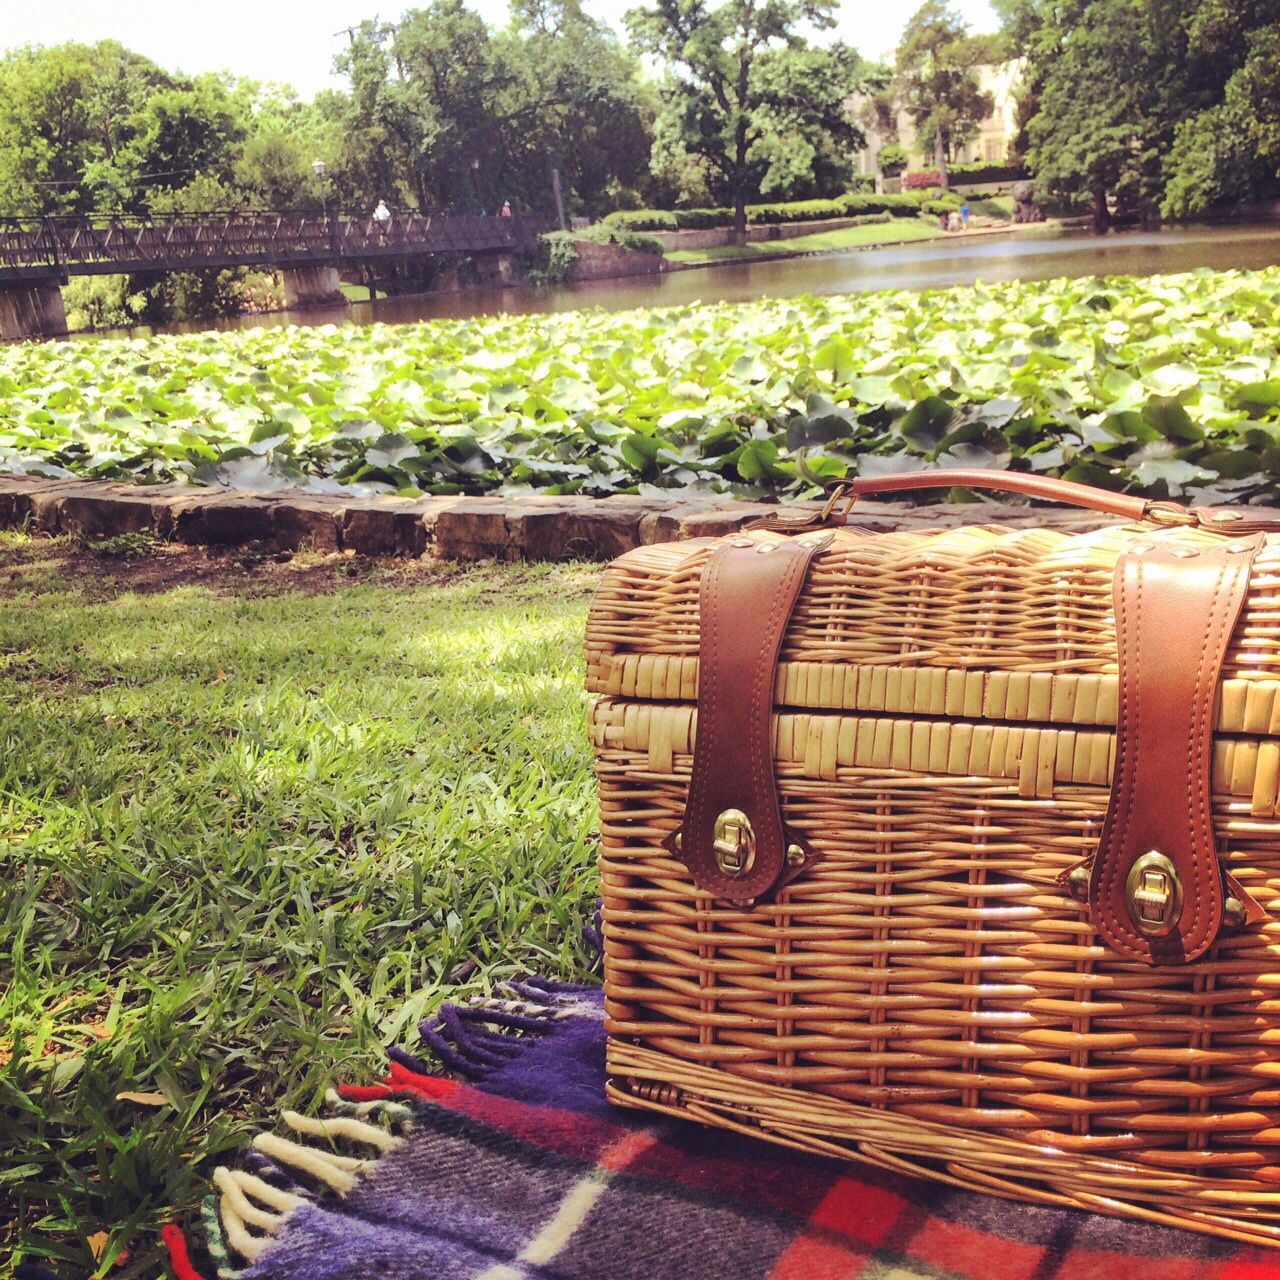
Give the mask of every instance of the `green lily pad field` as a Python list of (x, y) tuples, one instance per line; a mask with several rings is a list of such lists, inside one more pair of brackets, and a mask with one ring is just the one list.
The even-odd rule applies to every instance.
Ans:
[(1242, 500), (1280, 493), (1280, 268), (1144, 278), (1096, 278), (608, 313), (597, 311), (366, 327), (280, 328), (148, 338), (17, 345), (0, 352), (0, 470), (155, 482), (178, 480), (258, 490), (285, 487), (444, 493), (611, 493), (683, 488), (756, 496), (804, 497), (833, 477), (955, 465), (1019, 468), (1162, 497), (1193, 489)]

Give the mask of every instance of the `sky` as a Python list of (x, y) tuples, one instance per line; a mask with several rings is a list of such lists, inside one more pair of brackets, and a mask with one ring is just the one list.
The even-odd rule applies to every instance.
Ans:
[[(341, 87), (343, 82), (331, 76), (331, 60), (347, 43), (346, 29), (369, 17), (393, 18), (413, 6), (412, 0), (391, 0), (380, 5), (372, 0), (71, 0), (0, 0), (0, 50), (31, 43), (51, 45), (73, 40), (90, 43), (111, 37), (169, 70), (193, 74), (226, 70), (252, 79), (292, 84), (306, 99), (325, 87)], [(921, 0), (843, 0), (838, 12), (838, 34), (866, 57), (883, 57), (894, 48), (903, 26)], [(997, 24), (987, 0), (952, 0), (977, 33), (994, 31)], [(622, 14), (638, 0), (583, 0), (588, 12), (620, 26)], [(469, 0), (491, 25), (506, 24), (507, 0)]]

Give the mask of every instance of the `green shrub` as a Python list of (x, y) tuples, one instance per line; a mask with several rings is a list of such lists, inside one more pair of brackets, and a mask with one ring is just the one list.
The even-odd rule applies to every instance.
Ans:
[(981, 182), (995, 182), (999, 183), (1025, 180), (1028, 176), (1024, 166), (990, 162), (977, 162), (968, 164), (957, 164), (949, 166), (949, 177), (952, 182), (963, 184), (971, 184)]
[(558, 232), (549, 234), (567, 236), (576, 241), (587, 241), (599, 244), (614, 244), (626, 249), (660, 256), (665, 252), (662, 243), (653, 237), (637, 234), (633, 231), (602, 223), (598, 223), (584, 229), (570, 232)]
[(907, 149), (894, 143), (881, 148), (877, 158), (877, 163), (882, 174), (887, 177), (895, 177), (899, 175), (906, 169), (909, 159)]
[(732, 208), (697, 208), (676, 211), (675, 215), (679, 229), (708, 229), (733, 225), (735, 212)]
[(853, 215), (877, 213), (888, 213), (896, 217), (915, 217), (920, 211), (920, 200), (908, 194), (849, 194), (844, 197), (842, 203), (847, 215)]
[(852, 175), (846, 182), (847, 192), (868, 193), (875, 193), (875, 176), (871, 174), (863, 174), (861, 175)]
[(752, 205), (747, 207), (748, 219), (754, 223), (789, 223), (847, 217), (847, 210), (844, 199), (830, 200), (818, 200)]
[(147, 300), (144, 294), (130, 289), (130, 278), (126, 275), (75, 276), (61, 289), (70, 331), (131, 326), (137, 324), (146, 307)]
[(679, 228), (676, 212), (660, 210), (619, 210), (610, 213), (603, 218), (602, 223), (627, 231), (637, 232), (644, 231), (673, 231)]

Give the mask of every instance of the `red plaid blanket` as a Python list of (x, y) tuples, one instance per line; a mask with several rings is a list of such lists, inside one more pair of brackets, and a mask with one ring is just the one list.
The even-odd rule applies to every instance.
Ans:
[[(220, 1171), (221, 1221), (209, 1216), (214, 1264), (249, 1262), (242, 1280), (703, 1280), (949, 1280), (1257, 1280), (1280, 1276), (1274, 1254), (1167, 1228), (1009, 1202), (852, 1164), (814, 1158), (733, 1134), (610, 1107), (604, 1102), (602, 1000), (595, 990), (532, 982), (516, 988), (511, 999), (449, 1009), (422, 1033), (433, 1049), (464, 1081), (433, 1076), (422, 1062), (398, 1051), (384, 1084), (340, 1089), (333, 1120), (291, 1119), (306, 1139), (266, 1137), (239, 1171)], [(197, 1275), (178, 1255), (178, 1275)]]

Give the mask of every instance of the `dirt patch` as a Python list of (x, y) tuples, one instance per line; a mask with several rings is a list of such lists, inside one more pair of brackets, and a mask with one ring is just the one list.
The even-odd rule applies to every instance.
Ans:
[[(107, 601), (126, 594), (149, 595), (194, 586), (220, 595), (257, 596), (290, 593), (325, 595), (365, 582), (409, 588), (446, 585), (492, 571), (485, 563), (462, 565), (425, 559), (416, 560), (366, 557), (345, 551), (326, 554), (281, 552), (244, 546), (229, 552), (165, 542), (141, 550), (95, 550), (93, 543), (77, 543), (65, 538), (37, 535), (26, 538), (0, 541), (0, 600), (22, 602), (55, 591), (71, 591), (89, 603)], [(594, 588), (600, 566), (561, 567), (568, 592), (587, 592)], [(500, 567), (505, 586), (528, 570), (516, 565)]]

